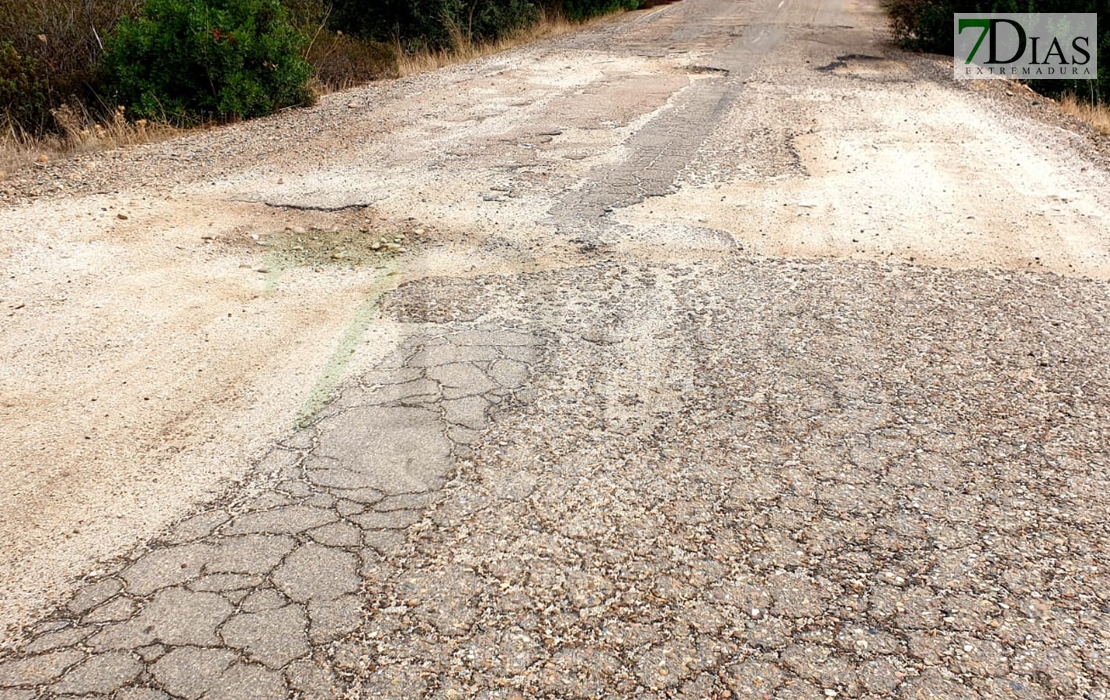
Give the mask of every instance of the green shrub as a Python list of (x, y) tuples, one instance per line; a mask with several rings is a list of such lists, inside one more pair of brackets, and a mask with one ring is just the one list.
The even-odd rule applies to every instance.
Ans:
[[(576, 21), (623, 9), (635, 9), (641, 5), (640, 0), (373, 0), (335, 0), (328, 24), (333, 28), (353, 33), (380, 42), (399, 42), (405, 49), (457, 49), (460, 42), (482, 43), (495, 41), (534, 24), (540, 16), (541, 10)], [(289, 2), (304, 3), (314, 0), (285, 0)]]
[(194, 123), (212, 118), (224, 120), (263, 116), (283, 107), (311, 103), (312, 96), (306, 84), (313, 71), (300, 55), (305, 40), (288, 22), (279, 0), (147, 0), (139, 19), (124, 18), (107, 43), (103, 62), (104, 76), (112, 98), (129, 108), (130, 116)]
[(888, 0), (884, 3), (889, 14), (894, 35), (903, 47), (913, 50), (927, 51), (939, 53), (953, 53), (952, 16), (953, 8), (951, 2), (944, 0)]
[(563, 0), (555, 9), (560, 11), (569, 19), (573, 21), (580, 21), (605, 14), (622, 10), (635, 10), (643, 4), (638, 0)]
[[(1105, 0), (883, 0), (890, 18), (893, 35), (902, 46), (909, 49), (950, 55), (953, 51), (953, 13), (1018, 12), (1090, 12), (1098, 14), (1099, 58), (1110, 56), (1110, 14)], [(1029, 81), (1033, 88), (1045, 94), (1054, 95), (1073, 93), (1097, 103), (1110, 101), (1110, 62), (1102, 60), (1097, 81), (1053, 80)]]
[(336, 0), (331, 21), (333, 27), (378, 41), (387, 42), (399, 41), (410, 49), (444, 49), (457, 48), (460, 41), (480, 43), (492, 41), (534, 23), (538, 17), (538, 6), (528, 0), (377, 0), (371, 4), (364, 0)]
[(38, 75), (35, 61), (19, 54), (10, 42), (0, 42), (0, 109), (3, 113), (0, 117), (0, 127), (6, 131), (12, 128), (34, 134), (40, 133), (49, 119), (46, 95), (41, 81)]

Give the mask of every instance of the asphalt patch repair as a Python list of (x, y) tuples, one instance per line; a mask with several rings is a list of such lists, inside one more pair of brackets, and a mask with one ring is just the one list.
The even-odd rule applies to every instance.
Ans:
[[(1110, 309), (1106, 284), (1027, 273), (954, 272), (867, 263), (734, 261), (646, 267), (608, 262), (560, 271), (476, 279), (464, 288), (436, 277), (404, 285), (384, 301), (383, 312), (415, 329), (396, 357), (345, 385), (314, 425), (291, 436), (256, 468), (248, 488), (199, 512), (86, 587), (24, 640), (18, 657), (0, 663), (0, 686), (19, 699), (91, 693), (123, 698), (353, 697), (555, 696), (808, 697), (956, 697), (969, 690), (983, 697), (1102, 697), (1109, 684), (1104, 607), (1110, 587), (1097, 556), (1107, 538), (1104, 490), (1087, 488), (1107, 466), (1094, 435), (1106, 429), (1110, 360), (1100, 318)], [(528, 328), (538, 315), (562, 319), (556, 337)], [(985, 322), (960, 313), (970, 306), (994, 310)]]

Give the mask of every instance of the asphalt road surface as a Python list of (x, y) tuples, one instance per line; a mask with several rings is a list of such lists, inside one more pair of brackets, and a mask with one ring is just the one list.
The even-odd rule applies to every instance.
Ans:
[(156, 144), (41, 166), (1, 184), (0, 470), (0, 618), (8, 629), (0, 659), (0, 700), (107, 698), (122, 700), (290, 698), (1110, 698), (1110, 331), (1110, 189), (1105, 144), (1018, 85), (955, 83), (945, 62), (895, 51), (874, 0), (685, 0), (605, 20), (583, 31), (443, 70), (326, 97), (318, 107)]

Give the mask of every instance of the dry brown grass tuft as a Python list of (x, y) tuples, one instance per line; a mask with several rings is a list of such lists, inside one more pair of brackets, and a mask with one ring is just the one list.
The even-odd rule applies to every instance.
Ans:
[(1079, 100), (1075, 95), (1068, 94), (1061, 98), (1058, 103), (1062, 111), (1088, 124), (1104, 135), (1110, 136), (1110, 106), (1093, 104), (1089, 102)]
[(302, 31), (312, 36), (303, 53), (303, 58), (315, 68), (311, 88), (318, 95), (344, 90), (379, 79), (398, 77), (399, 72), (397, 64), (398, 54), (391, 44), (367, 40), (350, 36), (339, 30), (331, 30), (327, 28), (332, 9), (331, 3), (326, 8), (317, 0), (286, 0), (285, 5), (302, 8), (301, 14), (318, 18), (313, 27), (305, 28), (306, 20), (302, 17), (299, 22)]
[(446, 66), (497, 53), (531, 41), (567, 34), (586, 25), (541, 13), (541, 18), (535, 25), (519, 31), (496, 42), (481, 43), (470, 40), (461, 28), (449, 27), (453, 46), (449, 49), (406, 52), (399, 43), (391, 44), (369, 42), (324, 29), (322, 24), (315, 32), (312, 41), (305, 53), (305, 58), (317, 68), (313, 88), (319, 95), (340, 91), (382, 78), (393, 78), (433, 71)]
[(372, 42), (348, 36), (341, 32), (317, 31), (304, 56), (316, 71), (312, 87), (318, 95), (344, 90), (376, 80), (399, 77), (397, 54), (392, 44)]
[(0, 5), (0, 40), (8, 40), (19, 55), (35, 61), (48, 104), (61, 104), (71, 95), (85, 95), (88, 83), (93, 80), (97, 62), (103, 51), (104, 40), (124, 16), (134, 16), (143, 4), (143, 0), (1, 0)]
[(482, 43), (471, 41), (459, 27), (450, 27), (453, 46), (450, 50), (422, 51), (408, 55), (400, 46), (396, 46), (398, 71), (401, 76), (433, 71), (446, 66), (501, 52), (522, 44), (538, 40), (568, 34), (605, 18), (596, 18), (582, 23), (569, 21), (563, 17), (541, 11), (540, 20), (533, 25), (494, 42)]
[(125, 119), (124, 107), (118, 107), (108, 119), (98, 120), (93, 118), (87, 110), (65, 105), (51, 112), (63, 134), (36, 138), (8, 123), (0, 137), (0, 179), (31, 164), (44, 163), (76, 153), (104, 150), (168, 139), (181, 131), (168, 124), (157, 124), (142, 120), (130, 122)]

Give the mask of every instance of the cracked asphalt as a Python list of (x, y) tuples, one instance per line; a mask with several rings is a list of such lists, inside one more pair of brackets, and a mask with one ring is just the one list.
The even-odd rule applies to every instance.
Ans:
[[(171, 494), (142, 496), (144, 523), (113, 529), (119, 545), (83, 555), (68, 535), (35, 540), (9, 521), (11, 539), (70, 557), (47, 577), (54, 606), (21, 616), (0, 653), (0, 700), (159, 700), (327, 698), (1110, 698), (1110, 327), (1108, 172), (1097, 142), (1012, 85), (954, 86), (943, 63), (894, 51), (876, 5), (833, 0), (689, 0), (615, 18), (573, 35), (385, 87), (353, 91), (315, 109), (139, 152), (123, 172), (176, 172), (175, 203), (148, 216), (196, 218), (175, 241), (204, 234), (211, 268), (238, 256), (266, 275), (240, 284), (267, 304), (289, 304), (339, 286), (339, 321), (322, 324), (314, 373), (287, 372), (289, 400), (277, 403), (255, 459), (214, 456), (227, 480), (216, 498), (189, 489), (215, 479), (202, 461), (156, 462)], [(210, 139), (256, 139), (274, 127), (302, 131), (304, 140), (191, 179), (178, 154)], [(295, 152), (314, 154), (322, 119), (342, 133), (332, 162), (287, 165)], [(32, 589), (36, 570), (11, 554), (5, 593)], [(0, 222), (27, 226), (45, 216), (33, 202)], [(294, 323), (267, 329), (290, 344), (310, 331)], [(235, 364), (219, 376), (269, 395)], [(212, 423), (240, 416), (220, 400)], [(350, 99), (383, 101), (362, 115)]]
[[(405, 545), (405, 532), (424, 519), (423, 513), (441, 500), (441, 492), (456, 459), (472, 453), (469, 447), (487, 425), (491, 408), (513, 400), (542, 351), (542, 341), (526, 332), (474, 328), (412, 337), (404, 347), (404, 354), (345, 388), (311, 430), (302, 431), (274, 449), (259, 463), (256, 479), (237, 499), (199, 512), (148, 545), (118, 572), (83, 588), (22, 649), (29, 657), (0, 664), (0, 687), (38, 686), (54, 697), (112, 693), (125, 698), (284, 698), (288, 687), (314, 696), (326, 693), (336, 680), (312, 660), (310, 653), (357, 631), (367, 610), (362, 589), (365, 581), (377, 577), (383, 559)], [(11, 697), (35, 697), (35, 691), (5, 691)], [(138, 681), (148, 681), (153, 687), (127, 687)]]

